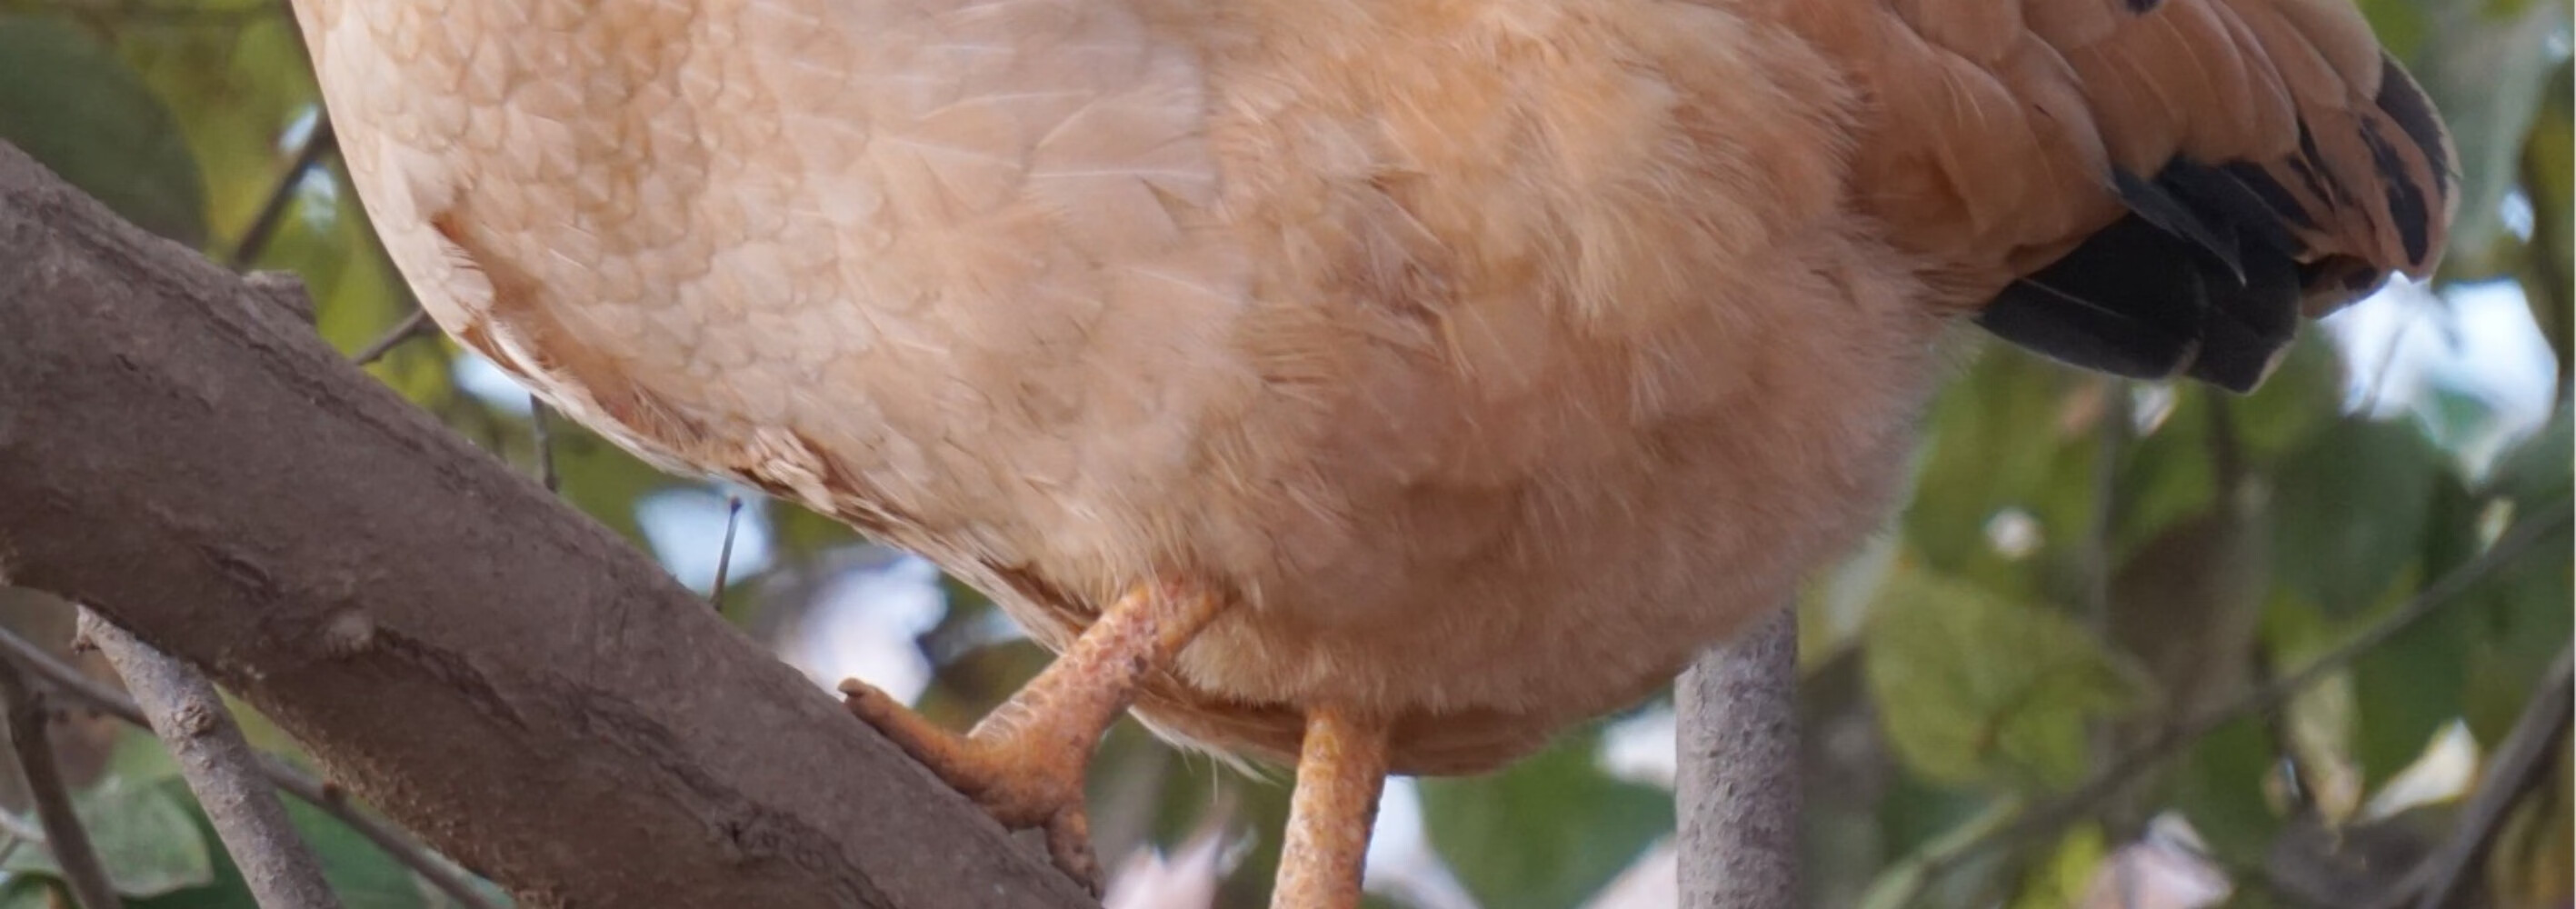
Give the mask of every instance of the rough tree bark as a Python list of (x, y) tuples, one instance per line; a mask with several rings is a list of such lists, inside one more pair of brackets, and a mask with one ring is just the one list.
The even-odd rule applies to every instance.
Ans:
[(192, 251), (145, 235), (0, 143), (0, 578), (81, 602), (160, 649), (193, 663), (296, 735), (337, 780), (454, 857), (540, 906), (1067, 907), (1089, 902), (1074, 886), (800, 676), (732, 630), (643, 556), (349, 366), (296, 319)]
[(1705, 653), (1675, 684), (1679, 724), (1677, 781), (1680, 883), (1683, 909), (1786, 909), (1796, 904), (1800, 774), (1796, 709), (1797, 655), (1795, 609), (1782, 609), (1737, 640)]

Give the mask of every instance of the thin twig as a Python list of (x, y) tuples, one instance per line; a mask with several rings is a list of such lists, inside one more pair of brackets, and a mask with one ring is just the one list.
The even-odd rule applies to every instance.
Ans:
[[(260, 770), (273, 786), (331, 815), (467, 909), (500, 909), (454, 867), (411, 839), (407, 834), (358, 809), (331, 787), (273, 755), (260, 754)], [(0, 627), (0, 672), (26, 671), (40, 677), (53, 687), (94, 709), (136, 727), (150, 729), (150, 723), (141, 708), (125, 695), (95, 680), (9, 630)]]
[(431, 324), (424, 309), (415, 308), (411, 313), (384, 334), (350, 357), (352, 363), (363, 367), (378, 361), (395, 348), (410, 340), (423, 335)]
[(552, 423), (552, 409), (544, 402), (531, 393), (530, 398), (530, 415), (536, 463), (541, 484), (548, 492), (559, 492), (560, 481), (554, 457)]
[(212, 684), (187, 665), (166, 655), (84, 607), (79, 614), (79, 634), (96, 646), (125, 682), (179, 768), (258, 904), (267, 909), (337, 909), (341, 904), (324, 879), (318, 859), (292, 826), (272, 786), (263, 779), (259, 761)]
[(2093, 519), (2086, 532), (2083, 553), (2085, 623), (2098, 635), (2109, 627), (2111, 610), (2112, 540), (2119, 515), (2119, 482), (2133, 437), (2133, 413), (2127, 381), (2102, 378), (2105, 399), (2096, 434), (2098, 447), (2095, 460)]
[(10, 738), (48, 845), (77, 903), (84, 909), (121, 909), (122, 904), (86, 831), (74, 811), (69, 788), (58, 767), (48, 731), (49, 714), (43, 692), (9, 661), (0, 660), (0, 696), (6, 699), (6, 721)]
[(720, 614), (724, 607), (724, 596), (728, 581), (729, 569), (735, 540), (739, 514), (743, 503), (739, 496), (727, 494), (728, 513), (726, 526), (720, 547), (719, 560), (710, 593), (710, 603)]
[(2135, 777), (2221, 727), (2244, 716), (2272, 711), (2300, 692), (2428, 616), (2570, 523), (2576, 505), (2564, 501), (2518, 524), (2477, 557), (2457, 567), (2424, 588), (2389, 615), (2340, 646), (2313, 659), (2302, 668), (2249, 691), (2241, 697), (2172, 727), (2112, 762), (2081, 785), (2059, 797), (2034, 805), (2009, 824), (1922, 860), (1919, 880), (1926, 884), (1990, 851), (2036, 840), (2086, 816)]
[(2558, 745), (2570, 725), (2576, 700), (2571, 698), (2571, 651), (2563, 645), (2512, 729), (2498, 747), (2481, 784), (2462, 811), (2448, 840), (2408, 875), (2392, 895), (2380, 904), (2384, 907), (2400, 906), (2413, 896), (2416, 909), (2438, 909), (2449, 904), (2463, 881), (2464, 872), (2486, 848), (2519, 796), (2547, 775), (2551, 750)]
[(244, 231), (227, 260), (236, 270), (249, 266), (264, 252), (306, 176), (322, 157), (336, 147), (336, 138), (327, 112), (318, 112), (311, 128), (285, 172), (279, 178), (251, 223)]
[(14, 841), (27, 841), (41, 844), (45, 842), (42, 829), (12, 813), (0, 810), (0, 836), (4, 836)]

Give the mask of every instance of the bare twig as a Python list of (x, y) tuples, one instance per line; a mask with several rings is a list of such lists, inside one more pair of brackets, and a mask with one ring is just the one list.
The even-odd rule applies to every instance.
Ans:
[[(42, 829), (12, 813), (0, 811), (0, 836), (4, 836), (13, 841), (26, 841), (41, 844), (45, 842)], [(5, 860), (5, 856), (0, 856), (0, 860)]]
[(262, 254), (284, 217), (305, 177), (324, 155), (335, 147), (336, 139), (327, 112), (316, 113), (314, 123), (286, 170), (282, 173), (253, 220), (244, 231), (227, 260), (236, 269), (248, 267)]
[(2486, 848), (2519, 796), (2547, 774), (2551, 749), (2558, 745), (2571, 723), (2571, 679), (2571, 651), (2563, 645), (2510, 732), (2497, 748), (2480, 786), (2460, 813), (2450, 838), (2410, 873), (2382, 907), (2396, 907), (2413, 898), (2416, 909), (2439, 909), (2450, 904), (2461, 884), (2464, 872)]
[[(271, 785), (331, 815), (466, 909), (499, 909), (465, 875), (399, 830), (363, 811), (326, 784), (275, 756), (260, 753), (257, 768)], [(79, 700), (89, 708), (139, 728), (151, 729), (150, 721), (140, 706), (123, 694), (95, 680), (9, 630), (0, 627), (0, 666), (11, 666), (40, 677), (55, 690)]]
[(550, 492), (559, 491), (560, 481), (554, 456), (552, 422), (552, 410), (544, 401), (531, 394), (530, 399), (531, 410), (530, 415), (535, 460), (541, 485)]
[(2084, 621), (2095, 634), (2104, 634), (2110, 624), (2112, 574), (2112, 540), (2119, 517), (2121, 472), (2134, 439), (2134, 410), (2129, 395), (2131, 386), (2124, 380), (2102, 378), (2105, 399), (2096, 434), (2097, 442), (2094, 482), (2094, 513), (2082, 543)]
[(71, 892), (82, 909), (120, 909), (122, 904), (85, 829), (75, 813), (69, 789), (57, 765), (48, 730), (49, 713), (42, 690), (7, 661), (0, 661), (0, 697), (6, 698), (6, 720), (11, 742), (48, 844)]
[(158, 651), (84, 608), (79, 615), (80, 635), (95, 645), (122, 677), (173, 758), (258, 903), (267, 909), (337, 909), (341, 904), (324, 879), (319, 862), (294, 829), (269, 783), (262, 776), (258, 759), (227, 710), (214, 686), (185, 664)]
[(423, 336), (431, 325), (425, 310), (417, 308), (385, 333), (350, 357), (352, 363), (359, 366), (369, 365), (381, 359), (392, 350), (415, 338)]
[(2271, 711), (2321, 679), (2337, 671), (2455, 599), (2551, 535), (2567, 527), (2576, 507), (2562, 500), (2514, 526), (2483, 553), (2425, 587), (2390, 614), (2340, 646), (2313, 659), (2302, 668), (2249, 691), (2239, 698), (2172, 726), (2144, 744), (2113, 761), (2081, 785), (2059, 797), (2034, 805), (2008, 824), (1937, 854), (1921, 857), (1919, 881), (1924, 885), (1990, 851), (2036, 840), (2088, 815), (2135, 777), (2221, 727), (2244, 716)]
[(1795, 608), (1783, 608), (1736, 640), (1704, 655), (1676, 684), (1676, 707), (1681, 725), (1676, 792), (1679, 810), (1679, 869), (1682, 904), (1687, 909), (1786, 909), (1796, 901), (1800, 789), (1795, 694), (1798, 677)]
[(742, 501), (738, 495), (727, 494), (728, 511), (726, 527), (720, 544), (719, 559), (710, 593), (710, 603), (720, 614), (723, 610), (725, 593), (729, 578), (730, 561), (732, 556)]

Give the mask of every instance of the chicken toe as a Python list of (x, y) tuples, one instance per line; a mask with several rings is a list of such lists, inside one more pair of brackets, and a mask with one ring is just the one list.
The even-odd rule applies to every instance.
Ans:
[(854, 679), (841, 683), (846, 707), (1011, 830), (1043, 828), (1051, 857), (1060, 869), (1098, 894), (1102, 883), (1098, 863), (1089, 846), (1082, 791), (1089, 758), (1100, 736), (1133, 699), (1137, 686), (1151, 673), (1163, 670), (1219, 610), (1220, 599), (1185, 585), (1157, 584), (1140, 586), (1111, 606), (1051, 665), (964, 736), (938, 728), (879, 689)]

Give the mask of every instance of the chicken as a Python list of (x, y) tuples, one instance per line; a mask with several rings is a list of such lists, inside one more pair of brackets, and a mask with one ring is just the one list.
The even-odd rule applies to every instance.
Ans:
[(1079, 785), (1095, 737), (1125, 709), (1173, 741), (1298, 767), (1278, 905), (1350, 907), (1382, 777), (1495, 768), (1575, 723), (1646, 697), (1698, 651), (1765, 613), (1884, 516), (1941, 365), (1937, 341), (1965, 321), (2082, 367), (2251, 388), (2309, 317), (2436, 263), (2454, 196), (2446, 134), (2423, 96), (2342, 0), (293, 0), (354, 181), (393, 258), (437, 323), (583, 423), (660, 466), (748, 482), (925, 555), (990, 595), (1061, 658), (968, 736), (937, 730), (865, 684), (846, 685), (851, 708), (1011, 827), (1044, 827), (1058, 863), (1090, 876)]

